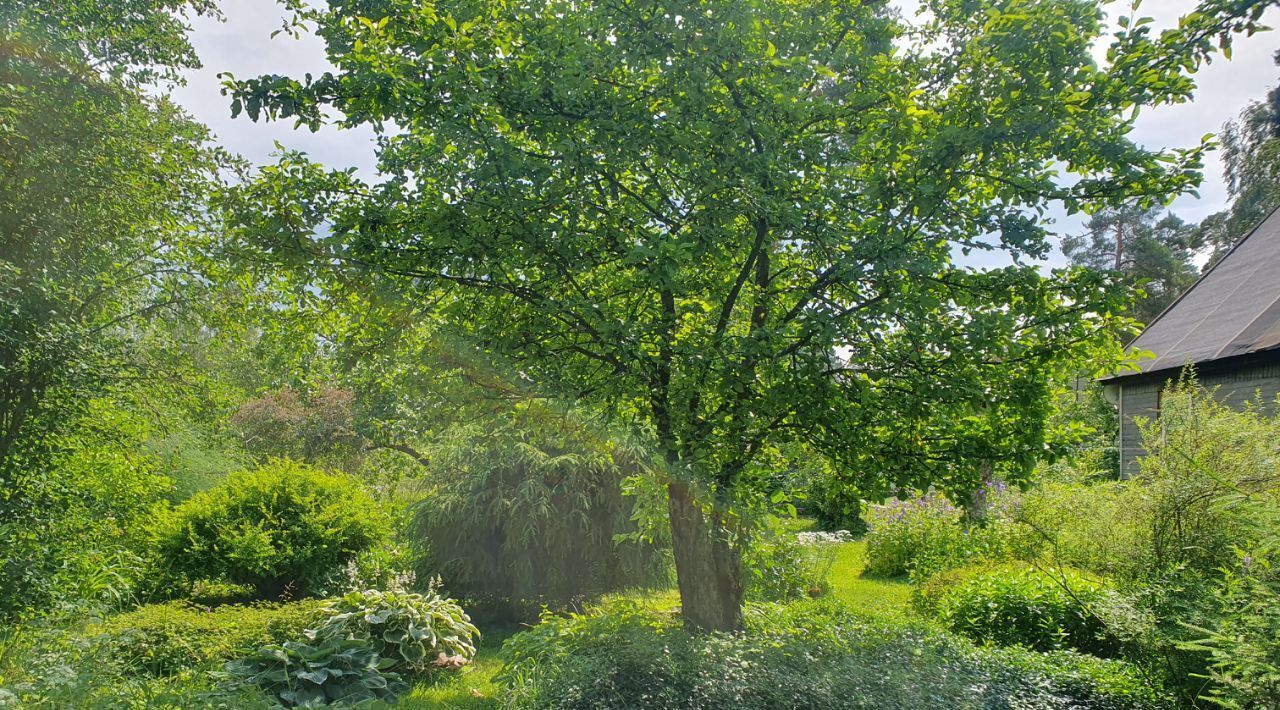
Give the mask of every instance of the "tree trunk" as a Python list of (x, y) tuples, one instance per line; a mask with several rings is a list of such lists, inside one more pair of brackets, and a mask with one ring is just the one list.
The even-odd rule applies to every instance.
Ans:
[(984, 458), (980, 463), (980, 483), (977, 489), (971, 493), (967, 510), (967, 515), (970, 521), (976, 522), (984, 520), (987, 516), (989, 502), (988, 498), (990, 485), (994, 480), (994, 468), (991, 460)]
[(668, 484), (668, 509), (672, 533), (673, 548), (685, 627), (691, 631), (734, 631), (742, 628), (743, 587), (740, 554), (730, 539), (719, 514), (714, 512), (709, 520), (695, 499), (691, 487), (681, 481)]

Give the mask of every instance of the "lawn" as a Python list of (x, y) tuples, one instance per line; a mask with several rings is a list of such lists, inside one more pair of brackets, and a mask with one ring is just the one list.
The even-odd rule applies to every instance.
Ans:
[(877, 615), (898, 615), (909, 614), (912, 587), (905, 577), (893, 578), (864, 577), (866, 545), (865, 540), (859, 540), (839, 544), (835, 563), (828, 577), (832, 595), (847, 605)]

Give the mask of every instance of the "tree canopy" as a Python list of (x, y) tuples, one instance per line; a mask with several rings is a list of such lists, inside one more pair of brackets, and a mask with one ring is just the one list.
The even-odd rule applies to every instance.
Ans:
[(1268, 3), (1210, 0), (1177, 27), (1157, 34), (1135, 16), (1114, 36), (1101, 66), (1089, 52), (1104, 30), (1100, 3), (1093, 0), (933, 0), (911, 21), (882, 3), (823, 0), (532, 2), (369, 0), (301, 11), (327, 45), (334, 71), (317, 77), (227, 78), (233, 114), (371, 126), (381, 130), (379, 182), (363, 183), (350, 171), (329, 171), (291, 153), (224, 203), (246, 242), (326, 294), (345, 292), (354, 283), (446, 319), (482, 349), (508, 359), (536, 389), (607, 408), (650, 440), (668, 475), (669, 511), (686, 624), (701, 628), (735, 628), (741, 621), (737, 504), (751, 496), (741, 477), (764, 452), (784, 441), (806, 441), (853, 460), (875, 445), (905, 457), (934, 458), (946, 448), (976, 457), (1017, 457), (1037, 438), (994, 434), (1043, 431), (1045, 391), (1030, 384), (1120, 327), (1118, 281), (1079, 268), (1046, 275), (1021, 264), (981, 271), (957, 265), (955, 255), (977, 249), (1001, 251), (1017, 262), (1049, 250), (1046, 210), (1060, 203), (1070, 212), (1157, 203), (1196, 184), (1204, 146), (1153, 152), (1129, 141), (1135, 108), (1186, 101), (1195, 87), (1189, 75), (1238, 31), (1253, 28)]
[(0, 3), (0, 206), (0, 521), (0, 556), (5, 562), (0, 597), (7, 607), (29, 582), (47, 585), (54, 524), (82, 491), (73, 480), (60, 480), (50, 474), (50, 460), (68, 437), (66, 429), (111, 384), (140, 374), (128, 348), (148, 318), (192, 298), (201, 283), (179, 257), (204, 219), (202, 205), (224, 156), (206, 145), (207, 132), (158, 91), (182, 68), (196, 65), (175, 11), (209, 11), (209, 2), (154, 2), (129, 3)]
[(1197, 274), (1192, 260), (1198, 245), (1196, 225), (1187, 223), (1170, 213), (1161, 214), (1159, 209), (1124, 206), (1094, 214), (1087, 223), (1085, 234), (1069, 236), (1063, 240), (1062, 249), (1072, 263), (1099, 271), (1113, 270), (1122, 273), (1136, 290), (1140, 289), (1133, 311), (1134, 316), (1143, 323), (1150, 323), (1170, 303), (1194, 282)]
[[(1234, 244), (1257, 225), (1280, 204), (1280, 86), (1275, 86), (1263, 100), (1250, 103), (1236, 119), (1227, 123), (1223, 132), (1224, 156), (1224, 177), (1233, 202), (1229, 207), (1204, 219), (1197, 228), (1197, 237), (1211, 252), (1206, 268), (1216, 262)], [(1275, 59), (1280, 65), (1280, 52)]]

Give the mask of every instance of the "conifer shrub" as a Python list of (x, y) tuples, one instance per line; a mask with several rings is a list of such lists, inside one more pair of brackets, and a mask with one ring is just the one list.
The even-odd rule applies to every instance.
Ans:
[(257, 599), (268, 600), (322, 595), (352, 559), (387, 540), (391, 531), (388, 517), (355, 479), (344, 475), (324, 472), (289, 460), (276, 459), (257, 469), (232, 474), (214, 488), (197, 494), (174, 510), (158, 526), (155, 543), (157, 567), (170, 588), (186, 592), (195, 581), (212, 580), (250, 586)]

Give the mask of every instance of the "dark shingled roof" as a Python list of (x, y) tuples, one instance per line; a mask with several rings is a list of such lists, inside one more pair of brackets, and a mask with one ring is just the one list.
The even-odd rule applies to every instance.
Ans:
[[(1190, 288), (1169, 306), (1129, 346), (1153, 352), (1157, 357), (1138, 363), (1142, 374), (1280, 348), (1280, 210), (1276, 210), (1241, 240)], [(1123, 373), (1118, 378), (1136, 373)]]

